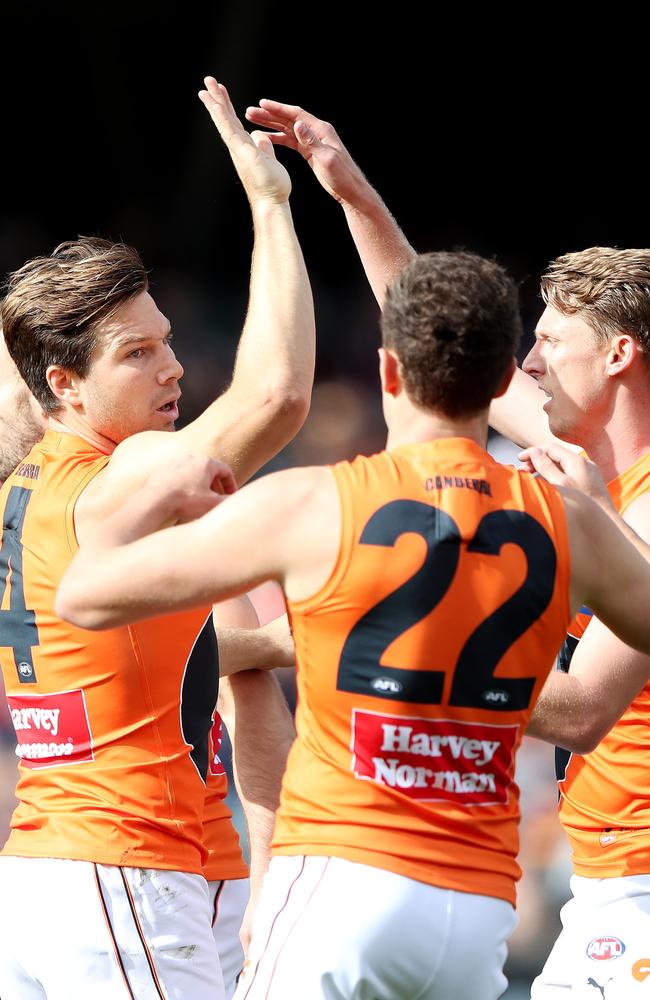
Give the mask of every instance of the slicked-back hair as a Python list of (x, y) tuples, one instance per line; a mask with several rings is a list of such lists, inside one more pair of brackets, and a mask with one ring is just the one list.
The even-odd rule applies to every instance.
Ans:
[(33, 258), (9, 276), (1, 309), (1, 321), (8, 350), (20, 373), (35, 397), (46, 412), (55, 413), (61, 405), (47, 384), (46, 371), (50, 365), (58, 365), (83, 377), (87, 375), (96, 341), (95, 326), (116, 311), (120, 306), (148, 288), (147, 272), (137, 251), (127, 245), (93, 237), (81, 237), (61, 244), (50, 255)]
[(384, 345), (396, 353), (400, 361), (405, 388), (410, 400), (421, 407), (439, 412), (451, 418), (470, 416), (487, 408), (505, 376), (517, 349), (522, 333), (517, 287), (506, 271), (494, 261), (464, 251), (430, 253), (418, 256), (406, 266), (387, 292), (381, 323)]
[(618, 332), (627, 333), (634, 337), (643, 349), (646, 361), (650, 364), (650, 249), (621, 249), (606, 247), (594, 247), (564, 255), (551, 262), (541, 281), (542, 297), (546, 303), (566, 315), (578, 314), (594, 331), (600, 342), (605, 344)]

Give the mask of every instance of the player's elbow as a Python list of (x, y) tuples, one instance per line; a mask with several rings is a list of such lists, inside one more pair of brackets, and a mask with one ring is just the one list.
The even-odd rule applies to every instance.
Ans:
[(571, 752), (584, 756), (594, 751), (611, 728), (611, 724), (598, 719), (586, 720), (581, 726), (576, 726), (566, 739), (560, 741), (560, 745)]
[(268, 391), (267, 406), (271, 412), (274, 420), (284, 425), (286, 432), (293, 436), (301, 429), (309, 412), (311, 400), (311, 388), (302, 389), (294, 384), (281, 384)]
[(115, 624), (110, 614), (93, 602), (92, 594), (88, 587), (68, 581), (64, 578), (58, 589), (55, 601), (55, 612), (58, 617), (72, 624), (82, 628), (95, 631), (110, 628)]

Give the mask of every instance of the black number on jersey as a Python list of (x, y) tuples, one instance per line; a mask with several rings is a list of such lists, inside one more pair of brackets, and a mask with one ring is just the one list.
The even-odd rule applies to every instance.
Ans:
[[(442, 701), (444, 670), (414, 670), (385, 666), (380, 661), (385, 651), (395, 639), (434, 610), (451, 586), (457, 570), (462, 540), (457, 524), (448, 513), (420, 501), (398, 500), (385, 505), (370, 518), (361, 535), (359, 543), (392, 547), (404, 533), (418, 533), (427, 543), (427, 555), (421, 568), (407, 581), (363, 615), (347, 637), (340, 659), (337, 678), (337, 690), (414, 703), (438, 704)], [(555, 582), (556, 554), (550, 538), (539, 522), (525, 512), (504, 510), (485, 514), (466, 550), (498, 557), (504, 543), (513, 543), (523, 551), (529, 563), (526, 578), (517, 592), (492, 613), (468, 636), (455, 666), (450, 698), (450, 705), (512, 711), (528, 707), (536, 677), (494, 679), (494, 672), (505, 651), (544, 613), (551, 599)]]
[(33, 663), (32, 648), (40, 644), (34, 611), (26, 608), (24, 590), (22, 560), (22, 533), (27, 506), (32, 494), (30, 489), (14, 486), (9, 491), (4, 514), (2, 542), (0, 549), (0, 606), (5, 604), (6, 591), (9, 587), (9, 609), (0, 610), (0, 646), (12, 647), (17, 676), (20, 683), (36, 683), (37, 679)]

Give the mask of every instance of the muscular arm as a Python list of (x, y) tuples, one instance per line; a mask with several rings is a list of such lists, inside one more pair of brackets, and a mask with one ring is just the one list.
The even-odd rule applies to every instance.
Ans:
[(270, 578), (282, 583), (288, 598), (299, 601), (316, 592), (328, 578), (335, 564), (340, 542), (340, 507), (334, 478), (327, 467), (286, 470), (256, 480), (195, 521), (156, 531), (156, 527), (184, 518), (180, 477), (185, 477), (193, 511), (203, 499), (200, 477), (211, 484), (214, 474), (213, 464), (204, 459), (188, 459), (163, 473), (168, 482), (153, 478), (115, 513), (96, 528), (82, 544), (60, 586), (57, 601), (57, 614), (85, 628), (108, 628), (176, 610), (213, 603), (239, 594)]
[[(592, 751), (609, 731), (650, 678), (650, 657), (634, 650), (619, 639), (598, 619), (594, 617), (580, 640), (572, 658), (569, 674), (553, 671), (549, 676), (538, 701), (528, 728), (528, 734), (582, 754)], [(650, 537), (650, 495), (646, 494), (630, 506), (625, 516), (627, 523), (646, 538)], [(615, 588), (616, 582), (612, 580), (609, 585)]]
[(315, 117), (299, 107), (263, 99), (259, 106), (248, 108), (246, 114), (250, 121), (274, 130), (267, 135), (274, 144), (286, 146), (300, 153), (312, 169), (320, 184), (343, 208), (349, 228), (371, 287), (381, 307), (386, 289), (408, 262), (415, 256), (415, 252), (378, 193), (370, 184), (342, 142), (332, 125)]
[(311, 288), (289, 208), (290, 180), (286, 170), (276, 161), (271, 143), (260, 133), (250, 137), (238, 120), (224, 87), (207, 77), (207, 89), (201, 96), (228, 150), (250, 203), (254, 229), (254, 239), (248, 312), (239, 344), (231, 387), (188, 426), (174, 434), (147, 431), (128, 438), (117, 446), (106, 469), (86, 488), (77, 505), (76, 519), (84, 522), (84, 531), (101, 520), (142, 484), (148, 473), (162, 461), (174, 462), (178, 456), (190, 454), (211, 456), (227, 462), (241, 485), (296, 434), (308, 413), (314, 371), (315, 323)]

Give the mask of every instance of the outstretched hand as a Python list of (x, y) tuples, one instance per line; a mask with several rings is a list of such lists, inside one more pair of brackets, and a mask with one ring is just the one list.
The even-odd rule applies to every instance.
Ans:
[(337, 201), (360, 209), (372, 190), (362, 172), (350, 155), (332, 125), (313, 116), (299, 107), (270, 100), (262, 99), (259, 106), (246, 108), (246, 116), (249, 121), (273, 130), (263, 134), (275, 145), (287, 146), (299, 152), (311, 167), (320, 183)]
[(291, 182), (288, 172), (276, 159), (271, 139), (266, 133), (260, 132), (247, 133), (235, 112), (225, 86), (212, 77), (205, 77), (206, 90), (200, 90), (198, 96), (208, 111), (228, 150), (251, 204), (263, 201), (282, 204), (288, 200), (291, 189)]

